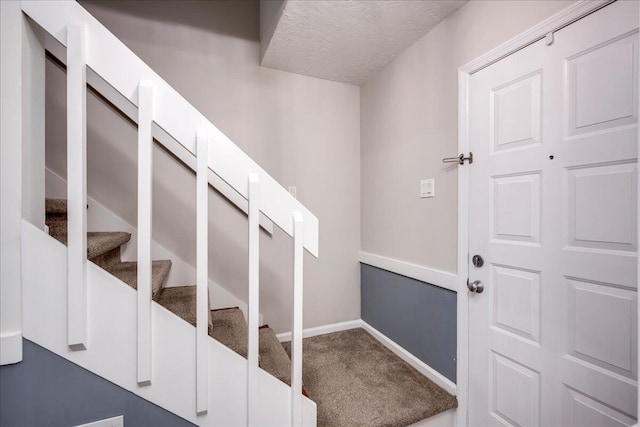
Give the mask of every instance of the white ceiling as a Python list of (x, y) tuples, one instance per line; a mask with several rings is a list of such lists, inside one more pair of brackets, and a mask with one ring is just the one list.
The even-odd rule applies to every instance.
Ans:
[(274, 34), (267, 40), (260, 40), (268, 46), (261, 46), (263, 53), (262, 65), (268, 67), (345, 83), (360, 85), (373, 73), (386, 65), (390, 60), (410, 46), (440, 22), (465, 4), (466, 0), (431, 1), (420, 0), (289, 0), (282, 4), (282, 12), (277, 23), (270, 23)]

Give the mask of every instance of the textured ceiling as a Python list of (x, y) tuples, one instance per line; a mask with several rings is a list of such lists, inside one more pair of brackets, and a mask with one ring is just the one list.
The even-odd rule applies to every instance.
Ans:
[(441, 21), (465, 4), (466, 0), (433, 1), (389, 0), (289, 0), (284, 3), (282, 12), (270, 39), (260, 41), (269, 45), (261, 47), (264, 53), (262, 61), (263, 66), (336, 81), (358, 85), (362, 84), (371, 74), (385, 66), (388, 62), (415, 42)]

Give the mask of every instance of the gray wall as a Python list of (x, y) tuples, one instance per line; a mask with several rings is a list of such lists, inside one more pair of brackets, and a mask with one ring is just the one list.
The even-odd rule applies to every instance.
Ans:
[[(456, 273), (457, 213), (457, 167), (442, 164), (441, 159), (459, 154), (457, 150), (457, 70), (461, 66), (573, 3), (569, 1), (488, 1), (470, 1), (366, 81), (361, 87), (361, 240), (362, 251), (448, 272)], [(435, 178), (435, 198), (419, 199), (419, 180)]]
[(361, 307), (362, 319), (425, 363), (452, 381), (456, 383), (456, 293), (452, 291), (361, 263)]
[(19, 364), (0, 366), (0, 425), (4, 427), (25, 426), (72, 426), (121, 415), (124, 415), (125, 426), (189, 426), (194, 425), (187, 421), (88, 371), (25, 339), (23, 342), (24, 360)]

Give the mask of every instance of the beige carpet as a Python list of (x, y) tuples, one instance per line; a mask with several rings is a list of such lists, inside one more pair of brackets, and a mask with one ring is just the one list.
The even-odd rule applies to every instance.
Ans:
[[(360, 328), (303, 339), (303, 379), (308, 396), (318, 404), (318, 426), (340, 427), (345, 426), (406, 426), (444, 411), (457, 407), (456, 399), (395, 355), (364, 330)], [(284, 343), (285, 349), (290, 353), (290, 343)]]

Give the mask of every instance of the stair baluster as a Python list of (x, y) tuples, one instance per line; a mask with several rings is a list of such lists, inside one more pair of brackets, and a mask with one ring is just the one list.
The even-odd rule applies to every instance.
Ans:
[(259, 179), (258, 175), (251, 173), (248, 178), (248, 200), (249, 204), (248, 215), (249, 239), (248, 243), (249, 255), (249, 286), (248, 309), (248, 336), (247, 359), (248, 363), (247, 380), (247, 426), (258, 426), (258, 382), (259, 332), (259, 218), (260, 208)]
[(151, 327), (152, 281), (152, 265), (151, 250), (152, 228), (152, 199), (153, 143), (152, 130), (154, 93), (153, 82), (141, 80), (138, 86), (138, 209), (137, 226), (138, 230), (137, 249), (138, 266), (137, 271), (137, 380), (139, 384), (150, 385), (152, 374), (152, 332)]
[(197, 130), (197, 157), (196, 188), (197, 202), (196, 223), (197, 245), (196, 272), (197, 279), (196, 302), (196, 409), (198, 414), (206, 413), (208, 409), (208, 385), (209, 381), (208, 372), (208, 308), (207, 300), (208, 296), (208, 169), (208, 138), (204, 130)]
[(294, 245), (293, 260), (293, 317), (291, 349), (291, 426), (301, 426), (303, 418), (302, 413), (302, 341), (303, 317), (303, 260), (304, 228), (303, 217), (300, 212), (294, 212), (292, 216), (294, 225), (293, 241)]
[(87, 224), (86, 211), (87, 189), (86, 158), (86, 26), (71, 24), (67, 26), (67, 148), (68, 244), (67, 270), (68, 274), (68, 345), (75, 350), (86, 350), (88, 345), (87, 302), (86, 282), (87, 278)]

